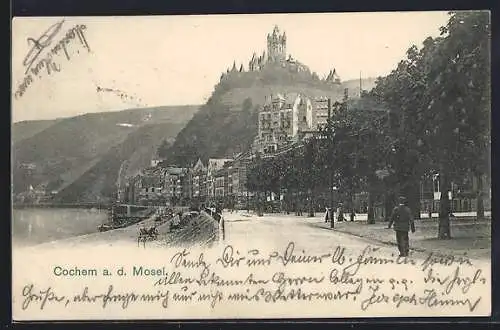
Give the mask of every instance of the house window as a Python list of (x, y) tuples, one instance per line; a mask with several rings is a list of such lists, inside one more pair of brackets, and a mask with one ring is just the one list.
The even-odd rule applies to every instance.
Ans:
[(437, 177), (434, 177), (433, 182), (433, 190), (434, 192), (438, 192), (440, 191), (439, 188), (439, 176), (435, 176)]

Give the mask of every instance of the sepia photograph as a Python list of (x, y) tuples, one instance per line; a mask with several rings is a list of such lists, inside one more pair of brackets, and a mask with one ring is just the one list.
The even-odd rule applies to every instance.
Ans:
[(489, 11), (425, 11), (419, 12), (376, 12), (166, 16), (14, 17), (12, 23), (11, 191), (12, 195), (12, 315), (13, 321), (82, 320), (321, 319), (367, 317), (491, 316), (491, 16)]

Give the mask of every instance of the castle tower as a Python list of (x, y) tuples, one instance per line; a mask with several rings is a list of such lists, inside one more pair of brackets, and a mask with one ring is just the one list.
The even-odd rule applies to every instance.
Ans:
[(335, 67), (332, 71), (331, 69), (328, 75), (325, 80), (326, 82), (334, 84), (340, 84), (341, 82), (339, 75), (337, 73)]
[(256, 70), (257, 58), (256, 53), (254, 52), (251, 59), (249, 63), (249, 71), (254, 71)]
[(286, 58), (286, 34), (281, 35), (278, 26), (275, 26), (272, 34), (268, 34), (267, 38), (267, 42), (268, 62), (275, 62), (284, 61)]

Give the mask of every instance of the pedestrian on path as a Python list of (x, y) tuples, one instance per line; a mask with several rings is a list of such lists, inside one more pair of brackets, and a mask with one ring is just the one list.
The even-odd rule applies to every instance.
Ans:
[(353, 208), (350, 214), (350, 220), (351, 222), (354, 221), (355, 217), (355, 212), (354, 208)]
[(337, 221), (340, 222), (345, 221), (343, 210), (343, 206), (341, 202), (338, 207), (338, 212), (337, 210), (338, 217)]
[(325, 222), (326, 224), (329, 220), (329, 213), (330, 211), (328, 207), (325, 207)]
[(389, 222), (388, 227), (389, 229), (394, 223), (394, 228), (396, 235), (396, 239), (401, 257), (407, 257), (409, 253), (409, 241), (408, 232), (411, 230), (414, 234), (415, 230), (414, 220), (410, 208), (405, 205), (405, 198), (400, 196), (399, 201), (399, 205), (395, 207), (393, 211)]

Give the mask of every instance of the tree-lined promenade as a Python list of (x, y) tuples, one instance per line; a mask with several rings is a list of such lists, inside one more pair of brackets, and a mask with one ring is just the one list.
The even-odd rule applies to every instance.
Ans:
[(388, 76), (378, 79), (375, 88), (355, 102), (347, 100), (332, 105), (332, 114), (326, 126), (315, 135), (288, 151), (270, 158), (257, 157), (248, 174), (248, 189), (256, 193), (261, 202), (265, 193), (283, 194), (293, 208), (312, 209), (320, 195), (331, 204), (335, 187), (335, 199), (350, 205), (356, 192), (368, 192), (368, 223), (374, 222), (373, 206), (375, 200), (384, 200), (386, 210), (391, 210), (398, 195), (405, 196), (416, 217), (420, 217), (420, 182), (429, 177), (438, 177), (441, 194), (439, 206), (439, 239), (450, 239), (450, 201), (447, 192), (453, 190), (451, 182), (460, 182), (466, 175), (477, 178), (477, 218), (484, 218), (483, 193), (484, 176), (490, 177), (490, 124), (491, 102), (490, 77), (490, 17), (488, 12), (452, 12), (446, 26), (441, 27), (441, 37), (425, 39), (421, 50), (414, 46), (408, 49), (406, 56)]

